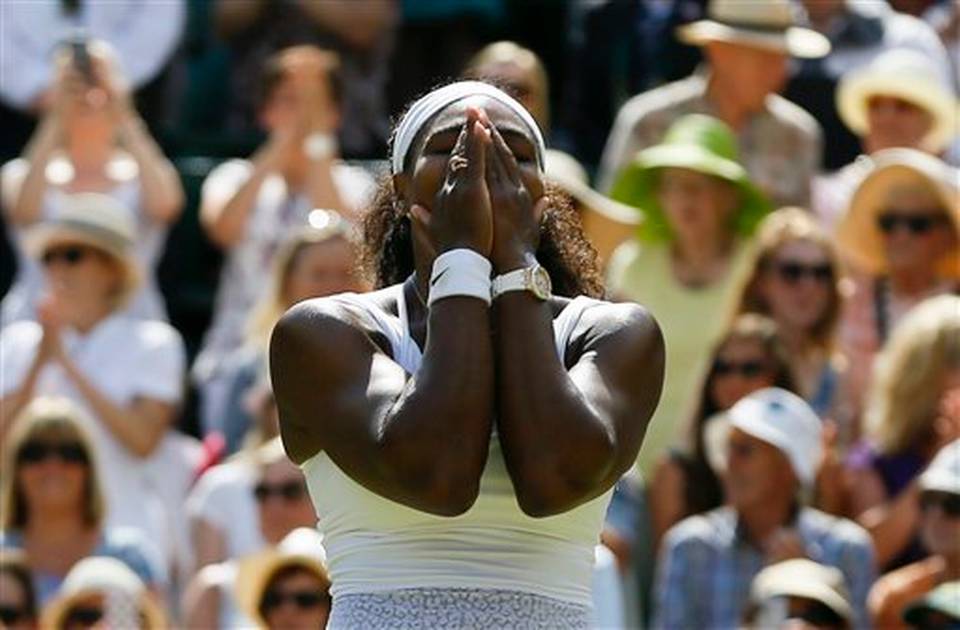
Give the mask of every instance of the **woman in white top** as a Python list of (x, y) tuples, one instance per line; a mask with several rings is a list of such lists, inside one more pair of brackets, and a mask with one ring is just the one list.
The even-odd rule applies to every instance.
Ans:
[(115, 198), (131, 215), (135, 223), (136, 256), (144, 283), (127, 307), (132, 315), (148, 319), (167, 319), (164, 304), (153, 275), (161, 257), (168, 229), (181, 213), (184, 197), (179, 177), (150, 135), (132, 103), (112, 53), (105, 42), (94, 41), (81, 46), (85, 52), (65, 52), (60, 55), (52, 102), (22, 156), (4, 165), (1, 173), (4, 218), (11, 227), (18, 269), (14, 284), (1, 304), (4, 322), (33, 318), (43, 285), (42, 268), (24, 252), (23, 240), (29, 228), (62, 212), (67, 197), (74, 192), (98, 192)]
[(567, 197), (543, 184), (543, 138), (529, 113), (511, 97), (487, 84), (467, 81), (437, 89), (411, 105), (395, 131), (391, 179), (384, 181), (379, 199), (365, 219), (367, 260), (381, 291), (304, 301), (286, 313), (273, 332), (270, 363), (286, 452), (303, 468), (324, 536), (334, 599), (329, 627), (586, 627), (589, 622), (593, 556), (612, 486), (634, 461), (661, 389), (664, 347), (656, 322), (641, 306), (592, 300), (602, 292), (595, 254), (583, 238)]

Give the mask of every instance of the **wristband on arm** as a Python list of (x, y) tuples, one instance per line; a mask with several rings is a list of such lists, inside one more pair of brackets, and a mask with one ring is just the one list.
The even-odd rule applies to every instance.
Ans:
[(465, 296), (479, 298), (489, 306), (491, 302), (491, 284), (490, 275), (492, 268), (491, 263), (484, 257), (471, 249), (461, 248), (447, 251), (437, 257), (434, 262), (430, 280), (428, 306), (432, 306), (437, 300), (455, 296)]

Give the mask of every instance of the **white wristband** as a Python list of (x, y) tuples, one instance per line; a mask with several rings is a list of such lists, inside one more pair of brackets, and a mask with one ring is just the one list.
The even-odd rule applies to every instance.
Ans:
[(482, 299), (488, 306), (491, 302), (491, 284), (490, 275), (492, 268), (491, 264), (485, 257), (470, 249), (462, 248), (448, 251), (438, 256), (433, 263), (429, 292), (428, 306), (441, 299), (454, 296), (467, 296)]

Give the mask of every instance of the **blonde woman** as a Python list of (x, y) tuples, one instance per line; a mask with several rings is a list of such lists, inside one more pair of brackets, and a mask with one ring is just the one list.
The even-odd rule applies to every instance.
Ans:
[(3, 457), (4, 470), (0, 487), (0, 547), (22, 548), (32, 574), (38, 604), (42, 605), (56, 593), (64, 578), (75, 563), (90, 555), (104, 555), (119, 558), (152, 587), (160, 589), (165, 583), (164, 565), (156, 548), (136, 529), (105, 527), (105, 507), (93, 448), (84, 426), (86, 419), (78, 407), (66, 399), (37, 398), (22, 411), (5, 446)]
[(775, 321), (786, 349), (797, 391), (821, 417), (835, 421), (841, 429), (841, 434), (849, 440), (856, 432), (853, 422), (854, 413), (845, 379), (846, 361), (836, 348), (835, 337), (843, 304), (841, 271), (836, 248), (830, 238), (807, 211), (796, 207), (788, 207), (777, 211), (765, 218), (758, 228), (752, 262), (737, 303), (737, 315), (750, 312), (766, 315)]
[(919, 519), (915, 480), (941, 446), (960, 436), (960, 428), (948, 402), (960, 389), (960, 297), (940, 296), (922, 303), (907, 315), (894, 331), (888, 345), (878, 359), (864, 417), (866, 438), (851, 454), (847, 463), (847, 479), (851, 512), (873, 535), (879, 566), (890, 569), (920, 558), (924, 553), (916, 538)]

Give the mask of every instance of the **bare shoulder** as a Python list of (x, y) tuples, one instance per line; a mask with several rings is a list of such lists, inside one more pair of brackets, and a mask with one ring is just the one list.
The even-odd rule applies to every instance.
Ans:
[(653, 315), (644, 307), (636, 303), (628, 302), (599, 302), (589, 308), (585, 309), (574, 333), (574, 337), (580, 337), (588, 348), (598, 344), (619, 346), (634, 350), (643, 349), (651, 350), (662, 349), (664, 340), (659, 326)]

